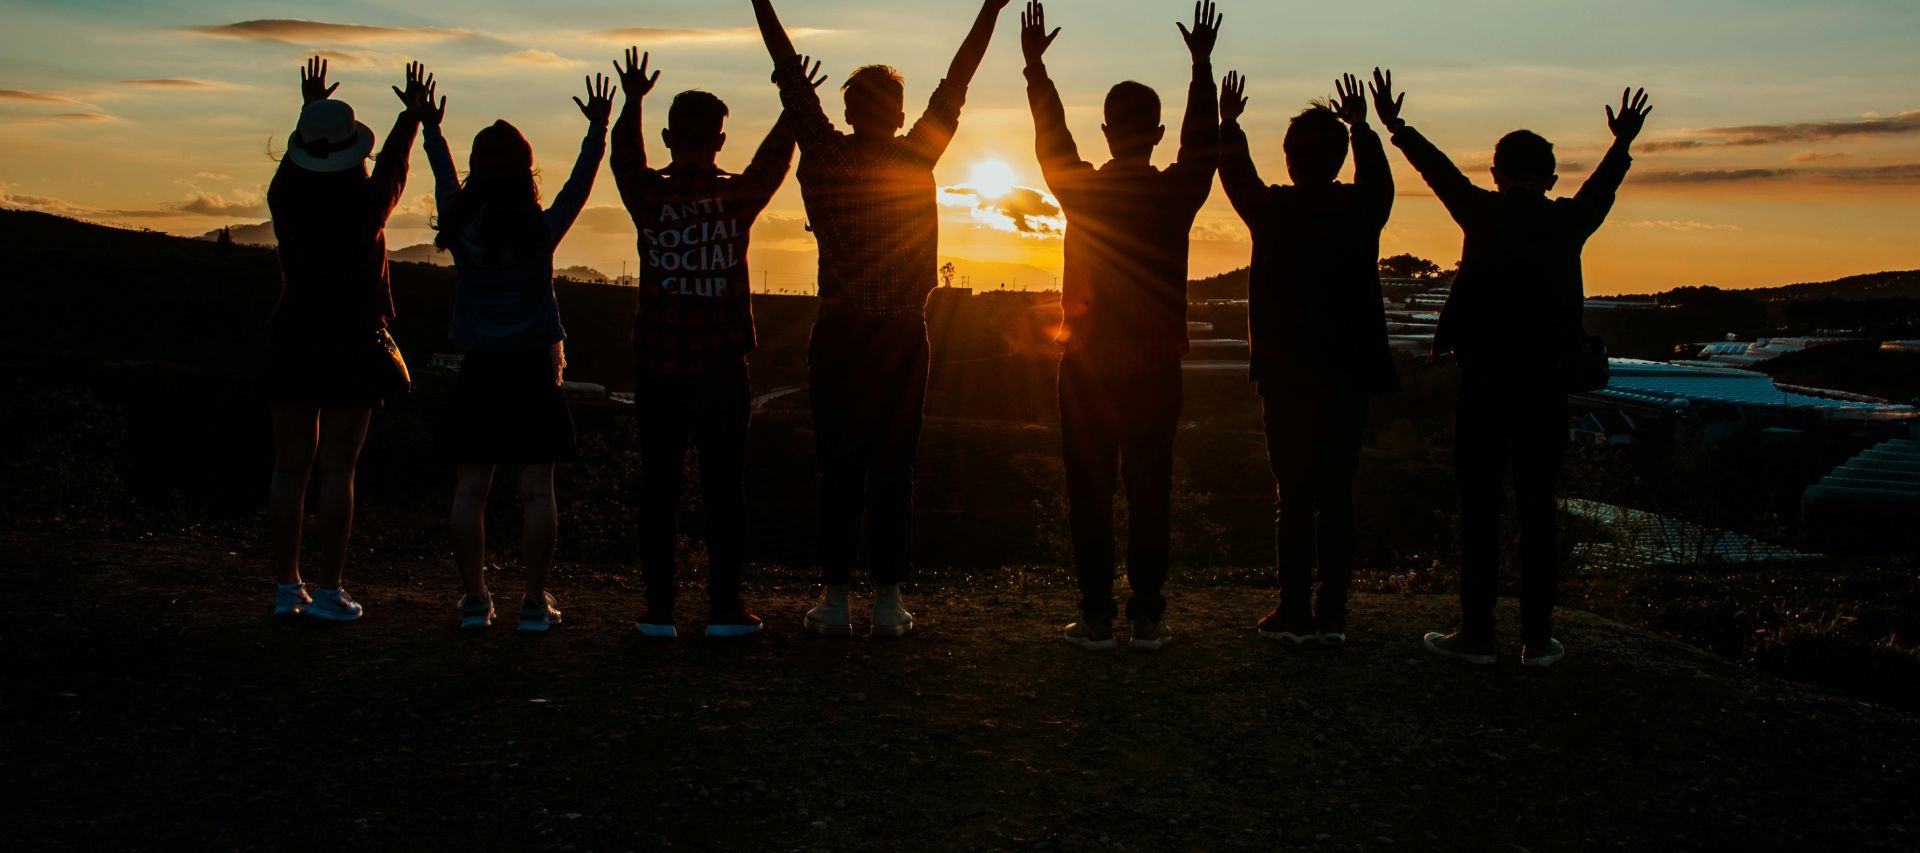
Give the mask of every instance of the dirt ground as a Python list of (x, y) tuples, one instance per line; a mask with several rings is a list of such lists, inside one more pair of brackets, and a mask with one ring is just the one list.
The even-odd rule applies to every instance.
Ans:
[[(1267, 589), (1172, 589), (1173, 645), (1160, 653), (1089, 654), (1057, 640), (1073, 599), (1066, 590), (975, 595), (932, 588), (910, 597), (921, 631), (903, 640), (810, 638), (798, 630), (810, 590), (791, 583), (752, 596), (771, 630), (744, 640), (647, 641), (631, 629), (640, 594), (632, 580), (564, 570), (555, 585), (567, 623), (545, 637), (455, 631), (450, 571), (434, 562), (355, 564), (348, 583), (369, 614), (353, 626), (267, 618), (269, 587), (252, 558), (210, 539), (82, 540), (38, 533), (3, 533), (0, 578), (11, 604), (1, 625), (7, 833), (19, 849), (244, 849), (863, 850), (1758, 851), (1920, 850), (1920, 718), (1775, 681), (1674, 642), (1583, 613), (1562, 611), (1558, 632), (1570, 656), (1549, 672), (1463, 668), (1427, 658), (1419, 633), (1449, 626), (1450, 598), (1359, 596), (1347, 649), (1293, 649), (1260, 639), (1250, 627), (1271, 603)], [(689, 590), (681, 613), (701, 616), (704, 603)]]

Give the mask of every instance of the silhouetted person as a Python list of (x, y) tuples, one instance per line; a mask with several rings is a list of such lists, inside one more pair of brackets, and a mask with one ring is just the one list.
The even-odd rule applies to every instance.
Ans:
[(590, 123), (575, 165), (551, 207), (543, 210), (534, 177), (532, 148), (514, 125), (498, 120), (474, 137), (466, 182), (461, 183), (441, 128), (446, 100), (424, 108), (425, 150), (436, 181), (437, 246), (452, 253), (459, 277), (450, 338), (466, 351), (441, 428), (441, 450), (457, 468), (451, 522), (455, 559), (466, 590), (458, 605), (462, 629), (491, 626), (495, 612), (485, 577), (485, 510), (496, 465), (521, 465), (519, 489), (523, 513), (522, 561), (526, 586), (517, 617), (520, 631), (542, 632), (561, 621), (561, 613), (546, 586), (557, 537), (557, 512), (553, 490), (554, 465), (576, 458), (574, 426), (562, 389), (565, 334), (553, 285), (554, 250), (584, 209), (603, 155), (614, 90), (602, 75), (587, 85), (588, 101), (574, 100)]
[(904, 82), (890, 66), (859, 68), (843, 85), (850, 134), (837, 130), (826, 116), (805, 58), (797, 56), (769, 0), (754, 0), (755, 13), (775, 66), (774, 75), (802, 156), (796, 173), (819, 250), (819, 313), (809, 345), (809, 392), (814, 416), (819, 474), (819, 553), (825, 587), (822, 602), (806, 614), (805, 627), (822, 634), (850, 634), (848, 590), (864, 517), (875, 592), (873, 634), (899, 637), (914, 625), (898, 590), (910, 572), (913, 470), (922, 425), (929, 357), (924, 307), (937, 279), (938, 215), (933, 168), (955, 134), (968, 87), (989, 44), (997, 15), (1009, 0), (986, 0), (922, 117), (904, 137)]
[[(1254, 245), (1249, 287), (1250, 374), (1262, 399), (1269, 462), (1276, 482), (1276, 560), (1281, 590), (1280, 603), (1257, 625), (1261, 636), (1293, 643), (1344, 644), (1354, 553), (1354, 482), (1370, 396), (1397, 390), (1398, 382), (1388, 345), (1378, 266), (1380, 234), (1391, 212), (1395, 189), (1381, 139), (1367, 124), (1367, 104), (1359, 81), (1350, 74), (1336, 83), (1339, 99), (1332, 105), (1315, 104), (1291, 120), (1283, 145), (1292, 186), (1266, 186), (1256, 171), (1239, 118), (1246, 106), (1244, 78), (1229, 74), (1221, 93), (1221, 184), (1252, 234)], [(1338, 182), (1350, 142), (1355, 162), (1354, 183)], [(1314, 596), (1316, 557), (1321, 585)]]
[(756, 345), (747, 257), (751, 225), (784, 181), (795, 146), (783, 123), (775, 124), (744, 173), (736, 176), (717, 168), (716, 157), (726, 141), (727, 104), (706, 91), (684, 91), (672, 101), (662, 139), (673, 156), (666, 168), (650, 169), (643, 141), (641, 107), (660, 73), (647, 74), (648, 58), (629, 48), (624, 68), (616, 64), (626, 93), (625, 105), (612, 130), (611, 166), (624, 203), (638, 230), (641, 264), (632, 342), (638, 363), (635, 402), (642, 470), (640, 519), (641, 561), (648, 609), (636, 625), (645, 636), (675, 637), (677, 519), (689, 441), (697, 446), (707, 524), (709, 636), (739, 636), (759, 631), (763, 623), (744, 606), (740, 592), (747, 517), (744, 472), (751, 403), (747, 357)]
[[(373, 408), (408, 390), (406, 372), (386, 327), (394, 312), (389, 283), (384, 227), (404, 190), (410, 150), (419, 126), (416, 94), (426, 83), (419, 64), (408, 65), (407, 90), (394, 89), (408, 107), (399, 114), (371, 173), (364, 164), (375, 143), (371, 130), (355, 120), (351, 106), (329, 98), (339, 85), (326, 85), (327, 62), (315, 56), (302, 68), (301, 91), (306, 104), (267, 192), (283, 282), (270, 323), (265, 382), (274, 428), (275, 461), (270, 493), (271, 561), (277, 582), (273, 613), (346, 621), (358, 620), (363, 609), (340, 585), (353, 516), (355, 469)], [(298, 565), (309, 475), (317, 481), (322, 544), (311, 596)]]
[(1499, 517), (1507, 471), (1512, 468), (1520, 534), (1522, 665), (1547, 667), (1561, 659), (1565, 649), (1550, 633), (1557, 572), (1555, 481), (1568, 438), (1567, 390), (1584, 337), (1581, 254), (1585, 241), (1602, 225), (1630, 165), (1629, 148), (1650, 110), (1644, 92), (1624, 92), (1619, 115), (1606, 108), (1614, 143), (1575, 197), (1554, 199), (1547, 195), (1558, 179), (1552, 144), (1526, 129), (1507, 134), (1496, 146), (1492, 171), (1497, 192), (1478, 188), (1441, 152), (1399, 117), (1404, 96), (1392, 97), (1389, 77), (1376, 70), (1374, 96), (1383, 125), (1465, 233), (1461, 264), (1435, 334), (1435, 353), (1454, 352), (1460, 367), (1454, 462), (1461, 503), (1461, 629), (1451, 634), (1428, 633), (1424, 642), (1436, 654), (1479, 664), (1496, 662), (1494, 613), (1500, 564)]
[(1063, 360), (1060, 367), (1059, 398), (1075, 566), (1081, 594), (1079, 621), (1066, 626), (1065, 639), (1090, 650), (1113, 649), (1115, 554), (1113, 504), (1117, 481), (1124, 482), (1128, 511), (1128, 578), (1133, 593), (1126, 607), (1134, 649), (1159, 649), (1172, 639), (1163, 621), (1170, 546), (1173, 447), (1182, 405), (1182, 358), (1188, 350), (1186, 307), (1190, 229), (1210, 192), (1219, 154), (1218, 119), (1210, 58), (1221, 20), (1212, 3), (1196, 4), (1193, 30), (1177, 23), (1194, 60), (1177, 162), (1162, 172), (1151, 165), (1152, 152), (1164, 135), (1158, 94), (1137, 81), (1114, 85), (1105, 100), (1105, 133), (1113, 158), (1098, 169), (1081, 158), (1066, 122), (1062, 101), (1041, 60), (1058, 32), (1046, 33), (1043, 4), (1033, 0), (1023, 16), (1022, 43), (1039, 160), (1047, 183), (1065, 211)]

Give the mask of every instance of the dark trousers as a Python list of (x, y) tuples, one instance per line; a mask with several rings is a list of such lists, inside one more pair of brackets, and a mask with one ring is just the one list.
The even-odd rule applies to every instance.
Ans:
[(1100, 372), (1071, 352), (1062, 360), (1059, 389), (1063, 447), (1075, 565), (1081, 596), (1079, 611), (1088, 618), (1112, 618), (1117, 611), (1113, 591), (1116, 563), (1113, 501), (1119, 484), (1124, 483), (1128, 508), (1127, 569), (1132, 595), (1125, 608), (1130, 622), (1160, 621), (1165, 611), (1164, 589), (1170, 557), (1173, 450), (1182, 403), (1182, 373), (1177, 359), (1142, 371), (1119, 373)]
[[(1354, 485), (1369, 399), (1363, 392), (1302, 383), (1261, 382), (1258, 387), (1262, 400), (1269, 463), (1276, 482), (1276, 563), (1281, 590), (1280, 609), (1283, 617), (1296, 622), (1312, 619), (1322, 630), (1343, 632), (1354, 561)], [(1316, 555), (1320, 580), (1317, 602), (1313, 596)]]
[(747, 367), (743, 362), (695, 375), (661, 375), (642, 370), (636, 385), (635, 401), (642, 473), (639, 525), (642, 574), (649, 609), (663, 619), (671, 614), (677, 596), (677, 522), (689, 442), (697, 448), (709, 555), (709, 598), (711, 611), (726, 615), (741, 606), (741, 580), (747, 521), (744, 473), (751, 404)]
[(929, 366), (929, 347), (925, 319), (917, 316), (877, 316), (843, 313), (823, 316), (815, 324), (809, 346), (809, 391), (815, 426), (819, 489), (818, 549), (825, 584), (848, 584), (858, 558), (862, 520), (866, 527), (869, 564), (875, 584), (903, 583), (910, 571), (914, 463), (922, 427)]
[(1464, 635), (1477, 640), (1494, 640), (1494, 609), (1498, 591), (1500, 556), (1499, 527), (1507, 471), (1512, 470), (1520, 538), (1522, 642), (1541, 645), (1551, 637), (1551, 619), (1557, 584), (1556, 495), (1557, 474), (1568, 443), (1568, 409), (1565, 396), (1553, 379), (1522, 379), (1463, 369), (1456, 411), (1455, 474), (1461, 501), (1462, 564), (1460, 589)]

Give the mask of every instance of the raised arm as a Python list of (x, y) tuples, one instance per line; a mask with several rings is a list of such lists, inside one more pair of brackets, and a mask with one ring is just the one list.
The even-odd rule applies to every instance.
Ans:
[(379, 220), (383, 223), (400, 201), (408, 177), (410, 153), (421, 121), (420, 112), (432, 108), (436, 83), (420, 62), (410, 62), (406, 70), (406, 88), (391, 87), (404, 106), (384, 143), (370, 175), (371, 195)]
[(625, 64), (613, 63), (626, 97), (623, 108), (611, 131), (610, 165), (618, 187), (625, 199), (648, 168), (642, 119), (642, 102), (659, 80), (659, 71), (655, 70), (649, 75), (650, 54), (644, 54), (634, 47), (629, 47), (624, 56)]
[(1233, 207), (1250, 229), (1258, 230), (1261, 226), (1263, 202), (1268, 187), (1259, 175), (1251, 156), (1248, 138), (1239, 121), (1247, 106), (1246, 79), (1231, 71), (1222, 84), (1220, 99), (1220, 115), (1222, 123), (1220, 131), (1219, 173), (1221, 182)]
[(1394, 195), (1392, 175), (1380, 137), (1367, 124), (1368, 111), (1365, 91), (1359, 79), (1351, 74), (1346, 74), (1336, 82), (1336, 114), (1350, 127), (1350, 139), (1355, 165), (1355, 185), (1366, 198), (1378, 224), (1384, 226), (1391, 212)]
[(773, 7), (771, 0), (753, 0), (752, 4), (754, 9), (756, 20), (766, 47), (774, 64), (779, 65), (795, 57), (797, 53), (790, 38)]
[(998, 15), (1011, 0), (985, 0), (970, 30), (951, 63), (944, 82), (964, 89), (969, 85), (983, 59), (995, 29)]
[(457, 202), (460, 180), (441, 128), (446, 108), (446, 98), (442, 95), (435, 103), (433, 87), (429, 87), (422, 95), (422, 101), (412, 108), (423, 128), (423, 145), (435, 183), (434, 194), (438, 216), (443, 220), (448, 219)]
[(1182, 24), (1176, 23), (1190, 51), (1193, 67), (1186, 112), (1183, 122), (1177, 164), (1184, 169), (1206, 174), (1205, 187), (1210, 190), (1212, 173), (1217, 165), (1219, 153), (1219, 119), (1211, 60), (1211, 54), (1217, 42), (1219, 29), (1224, 19), (1217, 11), (1213, 0), (1201, 0), (1195, 4), (1194, 28), (1190, 31)]
[(1465, 213), (1465, 206), (1471, 198), (1480, 192), (1446, 155), (1400, 117), (1405, 97), (1405, 93), (1395, 96), (1391, 87), (1391, 72), (1375, 68), (1372, 89), (1376, 111), (1385, 127), (1390, 131), (1393, 143), (1399, 148), (1448, 210), (1457, 219)]
[(1061, 98), (1043, 63), (1044, 53), (1061, 32), (1057, 27), (1050, 33), (1046, 31), (1044, 5), (1038, 0), (1030, 0), (1022, 16), (1021, 43), (1026, 62), (1025, 75), (1028, 81), (1028, 97), (1036, 128), (1036, 150), (1044, 177), (1056, 195), (1069, 190), (1075, 178), (1092, 171), (1093, 167), (1082, 159), (1066, 122)]
[(1634, 91), (1623, 89), (1620, 109), (1617, 115), (1611, 105), (1606, 108), (1609, 128), (1616, 138), (1599, 164), (1574, 197), (1590, 209), (1593, 227), (1597, 228), (1610, 210), (1631, 164), (1630, 147), (1643, 128), (1651, 107), (1644, 89)]
[(560, 242), (584, 208), (606, 149), (606, 139), (613, 96), (617, 89), (605, 75), (597, 74), (587, 82), (587, 99), (584, 103), (576, 96), (573, 100), (589, 121), (589, 127), (570, 175), (544, 216), (555, 245)]
[(761, 143), (748, 167), (742, 172), (740, 178), (751, 198), (763, 208), (778, 190), (790, 170), (795, 146), (787, 115), (783, 112)]

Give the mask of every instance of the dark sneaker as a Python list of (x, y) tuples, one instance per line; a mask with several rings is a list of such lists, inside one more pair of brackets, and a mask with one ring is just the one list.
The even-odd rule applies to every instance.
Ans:
[(1493, 665), (1497, 660), (1494, 644), (1490, 642), (1475, 640), (1464, 637), (1457, 631), (1450, 634), (1441, 634), (1437, 632), (1430, 632), (1425, 635), (1424, 644), (1428, 650), (1442, 657), (1450, 658), (1478, 665)]
[(1344, 612), (1337, 615), (1323, 613), (1316, 616), (1316, 626), (1319, 645), (1334, 646), (1344, 645), (1346, 641), (1346, 621)]
[(651, 638), (660, 638), (671, 639), (677, 637), (677, 628), (674, 623), (670, 612), (663, 616), (659, 615), (659, 611), (650, 608), (635, 624), (636, 630), (644, 636)]
[(1112, 631), (1112, 619), (1083, 617), (1081, 621), (1067, 625), (1063, 636), (1067, 642), (1091, 651), (1109, 651), (1115, 649), (1117, 644)]
[(1565, 657), (1565, 648), (1558, 640), (1550, 638), (1544, 646), (1533, 644), (1523, 645), (1521, 652), (1521, 665), (1525, 667), (1546, 668), (1556, 663)]
[(709, 637), (737, 637), (751, 635), (764, 629), (763, 621), (743, 607), (738, 607), (726, 612), (711, 614), (704, 634)]
[(522, 598), (519, 610), (518, 630), (522, 632), (538, 633), (547, 631), (552, 626), (562, 623), (562, 613), (557, 607), (557, 601), (551, 593), (543, 593), (543, 600), (536, 601)]
[(1149, 623), (1136, 621), (1132, 623), (1132, 637), (1130, 645), (1134, 650), (1153, 651), (1162, 648), (1172, 641), (1173, 635), (1163, 621), (1157, 620)]
[(479, 596), (463, 595), (457, 604), (461, 619), (460, 628), (466, 630), (486, 628), (492, 624), (496, 614), (492, 597), (490, 592)]
[(358, 620), (363, 615), (363, 607), (343, 588), (324, 589), (320, 588), (310, 588), (313, 594), (304, 611), (306, 615), (328, 621), (347, 622)]
[(1318, 635), (1310, 620), (1305, 618), (1291, 618), (1283, 616), (1280, 608), (1276, 607), (1256, 625), (1261, 637), (1291, 644), (1296, 646), (1315, 641)]

